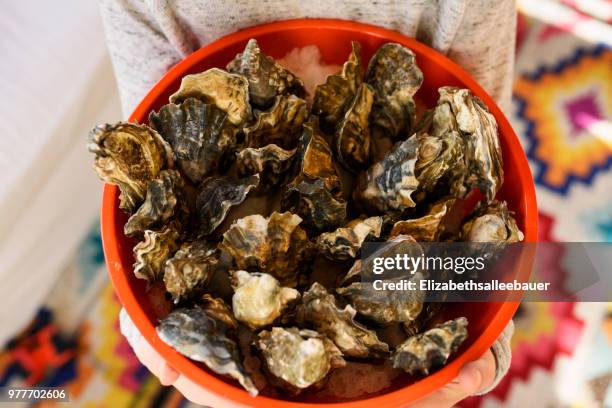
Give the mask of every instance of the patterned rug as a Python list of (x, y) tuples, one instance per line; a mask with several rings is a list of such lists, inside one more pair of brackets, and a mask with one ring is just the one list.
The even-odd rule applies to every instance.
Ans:
[[(543, 2), (537, 4), (552, 4), (545, 17), (521, 3), (523, 12), (519, 17), (514, 109), (511, 120), (528, 156), (536, 182), (540, 215), (540, 241), (612, 241), (612, 52), (610, 45), (597, 40), (597, 31), (603, 36), (610, 32), (610, 16), (598, 19), (590, 15), (585, 1)], [(30, 328), (0, 352), (0, 385), (31, 384), (68, 387), (75, 405), (85, 407), (174, 407), (191, 405), (172, 388), (163, 387), (137, 360), (118, 329), (119, 304), (107, 279), (97, 223), (82, 244), (70, 265)], [(513, 362), (509, 373), (494, 391), (485, 396), (466, 400), (460, 405), (469, 407), (576, 406), (612, 406), (612, 310), (609, 305), (593, 303), (524, 303), (515, 317), (516, 331), (513, 340)], [(551, 22), (550, 10), (563, 10), (556, 22)], [(585, 30), (593, 25), (600, 30)]]

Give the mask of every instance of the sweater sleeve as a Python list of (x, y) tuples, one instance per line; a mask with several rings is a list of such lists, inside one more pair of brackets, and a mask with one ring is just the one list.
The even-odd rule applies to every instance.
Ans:
[(470, 13), (463, 21), (453, 42), (449, 57), (465, 67), (498, 103), (506, 113), (510, 109), (515, 56), (516, 30), (516, 6), (514, 0), (497, 1), (494, 5), (489, 0), (475, 0), (471, 2), (470, 7), (479, 6), (483, 13)]
[(153, 85), (175, 64), (185, 55), (196, 49), (196, 43), (191, 35), (185, 35), (169, 31), (167, 27), (178, 27), (174, 25), (169, 25), (159, 21), (160, 16), (168, 16), (168, 10), (157, 10), (165, 4), (154, 0), (141, 1), (131, 0), (100, 0), (100, 8), (108, 47), (112, 60), (122, 105), (123, 116), (127, 118), (139, 102)]
[(514, 322), (511, 320), (491, 348), (493, 354), (496, 362), (496, 369), (494, 382), (487, 388), (479, 392), (477, 395), (482, 395), (488, 393), (496, 387), (507, 373), (510, 367), (512, 354), (511, 351), (511, 339), (514, 332)]
[[(170, 67), (200, 46), (199, 41), (207, 42), (235, 29), (285, 18), (312, 17), (331, 17), (351, 19), (352, 8), (339, 1), (331, 1), (327, 9), (320, 7), (321, 1), (312, 0), (303, 11), (296, 3), (271, 0), (264, 6), (243, 0), (234, 2), (191, 0), (176, 1), (164, 0), (100, 0), (102, 14), (108, 45), (113, 62), (125, 116), (129, 114), (136, 104)], [(398, 30), (432, 46), (465, 68), (485, 88), (505, 111), (510, 105), (515, 43), (516, 13), (514, 0), (499, 0), (494, 4), (488, 0), (443, 0), (432, 2), (417, 0), (386, 0), (377, 6), (363, 0), (354, 2), (353, 7), (364, 13), (372, 13), (372, 23)], [(410, 14), (404, 18), (391, 13), (398, 8)], [(282, 5), (282, 10), (277, 13), (270, 11)], [(315, 14), (305, 14), (306, 9)]]
[(494, 2), (487, 0), (446, 0), (438, 2), (432, 2), (422, 15), (417, 32), (416, 37), (446, 55), (469, 72), (498, 103), (505, 112), (510, 107), (513, 75), (516, 35), (516, 6), (514, 0), (501, 0)]

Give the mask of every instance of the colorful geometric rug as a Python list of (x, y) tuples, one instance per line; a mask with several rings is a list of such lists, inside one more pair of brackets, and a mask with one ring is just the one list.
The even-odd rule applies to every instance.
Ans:
[[(528, 156), (536, 182), (540, 215), (540, 239), (551, 241), (612, 241), (612, 51), (608, 45), (593, 41), (593, 35), (583, 38), (585, 24), (592, 22), (610, 27), (607, 21), (597, 20), (586, 12), (572, 10), (566, 1), (563, 15), (559, 24), (544, 23), (540, 17), (523, 14), (519, 16), (514, 110), (511, 120)], [(97, 224), (85, 240), (47, 303), (29, 329), (0, 352), (0, 386), (11, 384), (61, 385), (69, 388), (73, 405), (85, 407), (176, 407), (189, 405), (174, 388), (163, 387), (138, 361), (118, 329), (119, 304), (106, 277)], [(516, 331), (513, 340), (513, 362), (509, 373), (495, 390), (485, 396), (466, 400), (460, 405), (468, 407), (563, 406), (612, 406), (612, 317), (609, 305), (592, 303), (524, 303), (515, 317)]]
[[(510, 118), (527, 154), (536, 184), (539, 212), (539, 241), (612, 241), (612, 53), (609, 21), (601, 21), (576, 8), (550, 1), (521, 1), (518, 8), (533, 15), (519, 14), (514, 94), (514, 110)], [(486, 396), (465, 401), (461, 406), (612, 406), (612, 344), (605, 328), (609, 311), (606, 305), (594, 303), (523, 303), (515, 317), (516, 331), (512, 341), (513, 357), (511, 369), (500, 385)], [(592, 35), (585, 39), (584, 33), (600, 32), (603, 43)], [(561, 252), (555, 259), (564, 259)], [(543, 23), (552, 20), (556, 20), (555, 24)]]

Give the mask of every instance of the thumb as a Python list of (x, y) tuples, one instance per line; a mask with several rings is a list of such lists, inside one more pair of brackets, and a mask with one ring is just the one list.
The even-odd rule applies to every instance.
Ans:
[(466, 364), (461, 370), (457, 377), (441, 390), (444, 398), (449, 403), (448, 406), (451, 406), (468, 397), (478, 392), (482, 387), (484, 373), (482, 365), (478, 359), (477, 361)]
[(172, 385), (179, 376), (179, 373), (166, 363), (162, 356), (141, 336), (138, 340), (134, 349), (135, 354), (141, 363), (149, 369), (159, 380), (162, 385), (167, 386)]
[(495, 360), (490, 350), (479, 359), (469, 363), (462, 367), (458, 375), (455, 379), (439, 390), (413, 406), (421, 408), (438, 407), (450, 407), (470, 396), (489, 386), (493, 381), (495, 374)]
[(120, 312), (120, 331), (124, 335), (139, 361), (153, 373), (159, 380), (162, 385), (172, 385), (178, 377), (179, 373), (167, 364), (160, 354), (156, 351), (140, 333), (133, 323), (126, 311), (122, 308)]

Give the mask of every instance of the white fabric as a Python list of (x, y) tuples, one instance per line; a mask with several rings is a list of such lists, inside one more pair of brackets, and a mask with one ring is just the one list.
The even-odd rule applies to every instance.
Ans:
[(120, 329), (121, 333), (126, 339), (131, 347), (134, 349), (138, 344), (138, 342), (143, 340), (142, 336), (132, 321), (125, 309), (122, 307), (119, 316)]
[(28, 322), (56, 280), (79, 241), (94, 221), (99, 208), (101, 185), (91, 168), (92, 158), (85, 148), (87, 132), (95, 123), (120, 120), (119, 102), (111, 66), (106, 49), (97, 4), (94, 0), (75, 1), (61, 0), (51, 2), (12, 0), (3, 2), (0, 18), (0, 199), (0, 346)]

